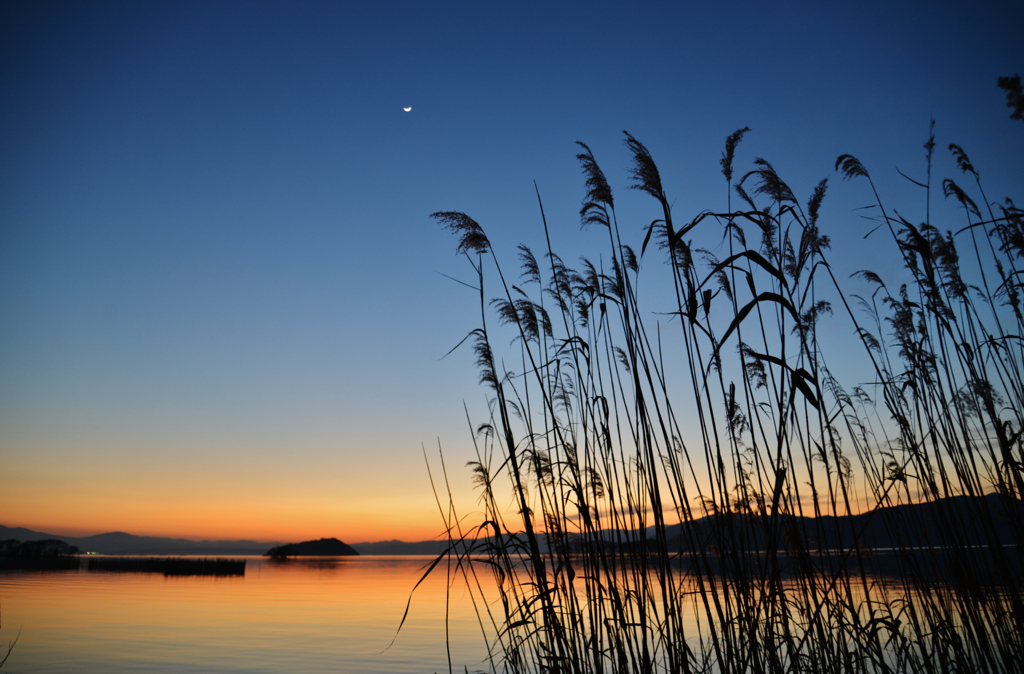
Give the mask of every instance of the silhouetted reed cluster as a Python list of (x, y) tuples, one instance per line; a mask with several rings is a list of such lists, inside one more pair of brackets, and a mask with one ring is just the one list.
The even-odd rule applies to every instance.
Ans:
[[(678, 219), (650, 151), (628, 132), (630, 186), (654, 200), (650, 226), (620, 228), (611, 185), (586, 144), (578, 155), (585, 180), (581, 224), (607, 244), (600, 258), (571, 263), (548, 243), (541, 255), (519, 246), (519, 272), (508, 274), (480, 224), (459, 211), (432, 215), (456, 236), (478, 282), (480, 323), (470, 336), (491, 416), (472, 426), (477, 458), (469, 464), (484, 516), (472, 522), (445, 508), (451, 542), (447, 561), (471, 590), (493, 670), (513, 672), (878, 672), (1021, 671), (1024, 660), (1024, 569), (1017, 551), (1024, 537), (1022, 441), (1024, 403), (1023, 212), (1010, 201), (990, 202), (979, 173), (960, 146), (947, 146), (961, 173), (940, 183), (951, 214), (912, 223), (882, 203), (868, 168), (848, 154), (836, 159), (838, 175), (872, 194), (879, 232), (904, 261), (902, 278), (887, 278), (865, 269), (852, 281), (836, 277), (820, 212), (828, 181), (824, 178), (802, 202), (765, 159), (734, 175), (734, 155), (748, 128), (728, 136), (721, 161), (724, 205)], [(863, 348), (864, 381), (839, 383), (828, 363), (852, 358), (823, 344), (818, 330), (826, 316), (850, 326)], [(657, 255), (674, 299), (657, 323), (639, 301), (643, 269)], [(495, 354), (495, 321), (517, 336), (509, 353)], [(935, 133), (924, 144), (929, 178), (919, 184), (930, 195)], [(844, 282), (869, 286), (867, 293), (848, 294)]]

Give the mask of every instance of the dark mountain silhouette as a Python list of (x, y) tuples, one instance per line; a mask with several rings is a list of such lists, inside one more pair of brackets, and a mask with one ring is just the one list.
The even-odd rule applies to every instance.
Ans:
[[(761, 515), (734, 513), (705, 517), (686, 525), (677, 524), (666, 527), (671, 552), (690, 552), (690, 541), (710, 547), (742, 540), (746, 550), (764, 550), (766, 535), (772, 532), (786, 540), (799, 539), (812, 548), (849, 549), (855, 544), (878, 550), (903, 546), (914, 548), (948, 544), (949, 531), (957, 531), (960, 545), (1022, 545), (1024, 541), (1012, 523), (1024, 521), (1024, 507), (1020, 501), (991, 494), (977, 497), (961, 496), (924, 503), (897, 506), (859, 515), (837, 518), (780, 516), (774, 526)], [(87, 552), (117, 555), (264, 555), (270, 548), (284, 545), (279, 542), (189, 540), (139, 536), (117, 532), (85, 537), (71, 537), (0, 526), (0, 539), (27, 541), (60, 539)], [(445, 540), (410, 542), (392, 540), (342, 545), (360, 555), (438, 555), (448, 546)], [(606, 531), (604, 537), (608, 545), (637, 537)], [(353, 554), (349, 552), (307, 552), (291, 554), (332, 556)], [(730, 527), (744, 531), (741, 536), (721, 537)], [(578, 542), (570, 534), (566, 539), (571, 547)], [(648, 529), (645, 537), (653, 540), (653, 529)], [(546, 537), (542, 537), (542, 544), (546, 549)]]
[[(673, 549), (686, 548), (688, 541), (697, 541), (707, 547), (724, 543), (723, 534), (733, 532), (729, 539), (734, 547), (742, 540), (742, 547), (750, 551), (765, 549), (767, 536), (773, 534), (785, 540), (799, 540), (808, 548), (848, 549), (859, 545), (874, 549), (940, 547), (953, 544), (975, 546), (1020, 544), (1021, 531), (1015, 529), (1015, 524), (1024, 521), (1024, 506), (1020, 500), (990, 494), (985, 496), (957, 496), (924, 503), (908, 504), (884, 508), (858, 515), (837, 517), (825, 516), (820, 518), (780, 515), (774, 523), (766, 516), (740, 513), (720, 514), (701, 518), (688, 525), (677, 524), (666, 527), (666, 533)], [(648, 528), (647, 537), (653, 539), (654, 529)]]
[(264, 555), (275, 558), (282, 558), (294, 556), (356, 556), (361, 554), (350, 546), (337, 539), (332, 537), (298, 543), (276, 546), (267, 551)]
[(78, 555), (81, 551), (76, 547), (61, 540), (51, 538), (24, 542), (14, 539), (0, 540), (0, 557), (52, 557)]
[(406, 542), (394, 539), (387, 541), (356, 543), (351, 546), (362, 555), (398, 556), (406, 555), (439, 555), (448, 545), (447, 540), (432, 540), (416, 542)]
[[(284, 545), (276, 541), (261, 542), (249, 540), (195, 540), (142, 536), (138, 536), (122, 532), (113, 532), (84, 537), (61, 536), (50, 533), (36, 531), (21, 527), (8, 527), (0, 525), (0, 539), (15, 539), (21, 541), (34, 541), (50, 539), (60, 539), (87, 552), (115, 555), (263, 555), (268, 547)], [(408, 543), (396, 540), (360, 543), (349, 546), (362, 555), (438, 555), (448, 544), (444, 541), (425, 541)]]
[[(142, 536), (138, 536), (122, 532), (113, 532), (84, 537), (63, 536), (36, 531), (21, 527), (8, 527), (0, 525), (0, 539), (15, 539), (21, 541), (33, 541), (51, 539), (60, 539), (87, 552), (112, 555), (263, 555), (268, 548), (284, 545), (274, 541), (261, 542), (249, 540), (195, 540)], [(437, 555), (447, 547), (447, 541), (404, 542), (397, 540), (359, 543), (349, 546), (362, 555)]]
[(83, 551), (109, 555), (260, 555), (270, 546), (279, 545), (279, 542), (260, 542), (248, 540), (225, 541), (221, 540), (205, 540), (199, 541), (158, 537), (138, 536), (122, 532), (113, 532), (84, 537), (61, 536), (49, 533), (39, 532), (20, 527), (12, 528), (0, 526), (0, 539), (15, 539), (21, 541), (37, 541), (49, 539), (59, 539)]

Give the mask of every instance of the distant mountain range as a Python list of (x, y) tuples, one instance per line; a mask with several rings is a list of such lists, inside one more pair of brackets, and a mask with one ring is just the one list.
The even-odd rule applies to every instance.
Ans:
[[(1024, 520), (1024, 507), (1021, 500), (990, 494), (983, 496), (957, 496), (928, 502), (885, 507), (859, 515), (835, 517), (829, 516), (815, 517), (780, 515), (774, 527), (777, 536), (799, 538), (810, 548), (848, 549), (859, 544), (874, 549), (940, 547), (953, 544), (976, 546), (1021, 544), (1024, 533), (1019, 527)], [(748, 550), (765, 549), (765, 537), (773, 527), (770, 518), (760, 515), (729, 514), (699, 518), (689, 525), (678, 524), (666, 526), (666, 535), (671, 544), (691, 540), (713, 545), (720, 540), (743, 541)], [(730, 529), (744, 533), (722, 539), (721, 533)], [(649, 539), (655, 536), (654, 528), (650, 527), (646, 532)]]
[(15, 529), (0, 525), (0, 539), (12, 539), (27, 541), (50, 539), (58, 539), (77, 547), (83, 552), (93, 552), (101, 554), (128, 555), (261, 555), (270, 547), (279, 544), (243, 540), (227, 541), (193, 540), (143, 536), (138, 536), (122, 532), (114, 532), (84, 537), (61, 536), (56, 534), (39, 532), (19, 527)]
[[(1018, 545), (1022, 543), (1018, 523), (1024, 521), (1024, 508), (1020, 500), (989, 495), (981, 497), (955, 497), (928, 503), (903, 505), (854, 516), (837, 518), (827, 517), (818, 518), (782, 516), (774, 526), (760, 516), (736, 514), (701, 518), (688, 525), (673, 524), (665, 529), (671, 549), (680, 549), (688, 541), (714, 545), (723, 529), (740, 526), (746, 530), (744, 546), (751, 550), (763, 549), (765, 533), (771, 528), (783, 536), (797, 536), (829, 548), (847, 549), (858, 544), (881, 550), (907, 544), (912, 547), (949, 545), (949, 535), (954, 532), (958, 543), (973, 545), (1001, 544)], [(283, 543), (246, 540), (195, 540), (141, 536), (118, 532), (82, 537), (63, 536), (26, 529), (0, 526), (0, 540), (13, 539), (24, 541), (59, 539), (86, 552), (117, 555), (260, 555)], [(391, 540), (350, 544), (361, 555), (439, 555), (447, 546), (447, 541), (423, 541), (410, 543)], [(606, 532), (605, 539), (610, 544), (618, 538), (614, 532)], [(744, 519), (755, 519), (760, 525), (750, 522), (745, 527), (739, 523)], [(648, 529), (646, 538), (653, 539), (653, 529)]]
[[(77, 547), (83, 552), (114, 555), (213, 555), (224, 556), (263, 555), (268, 549), (281, 545), (278, 541), (261, 542), (250, 540), (194, 540), (145, 536), (138, 536), (122, 532), (114, 532), (84, 537), (64, 536), (17, 527), (13, 528), (0, 525), (0, 540), (15, 539), (23, 542), (51, 539), (57, 539)], [(361, 555), (412, 555), (439, 554), (447, 545), (441, 541), (427, 541), (411, 543), (393, 540), (373, 543), (359, 543), (351, 546)]]
[(361, 555), (378, 555), (382, 556), (399, 555), (439, 555), (447, 546), (447, 541), (425, 541), (409, 543), (397, 540), (351, 544)]

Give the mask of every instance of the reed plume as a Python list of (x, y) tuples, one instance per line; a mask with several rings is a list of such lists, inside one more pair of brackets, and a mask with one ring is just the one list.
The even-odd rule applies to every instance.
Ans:
[[(866, 268), (852, 275), (869, 293), (851, 294), (834, 274), (824, 214), (827, 178), (802, 203), (769, 162), (759, 157), (734, 185), (735, 152), (748, 127), (727, 136), (720, 166), (729, 190), (725, 209), (701, 211), (677, 228), (661, 176), (648, 148), (627, 132), (629, 187), (655, 199), (653, 224), (641, 231), (620, 230), (610, 185), (586, 143), (577, 155), (585, 179), (580, 225), (600, 225), (608, 247), (599, 265), (585, 258), (572, 270), (553, 248), (538, 195), (547, 249), (541, 258), (519, 246), (520, 285), (509, 285), (481, 225), (462, 213), (438, 212), (433, 217), (458, 236), (457, 252), (466, 255), (479, 281), (481, 327), (471, 333), (491, 416), (471, 427), (477, 458), (469, 463), (483, 518), (453, 538), (450, 554), (474, 598), (493, 669), (511, 672), (1020, 672), (1024, 654), (1024, 570), (1018, 547), (1024, 540), (1024, 350), (1019, 261), (1024, 251), (1024, 214), (1010, 201), (989, 207), (978, 172), (960, 145), (949, 145), (955, 165), (976, 184), (968, 190), (949, 177), (940, 183), (960, 225), (935, 222), (927, 202), (925, 221), (915, 224), (885, 207), (864, 164), (846, 153), (834, 162), (842, 178), (868, 181), (883, 230), (905, 264), (902, 277), (889, 280)], [(672, 282), (668, 324), (657, 323), (635, 292), (650, 239), (662, 249)], [(863, 346), (864, 380), (840, 383), (829, 362), (851, 356), (833, 352), (818, 330), (823, 320), (845, 321)], [(514, 336), (507, 357), (496, 360), (486, 322), (488, 307)], [(720, 260), (702, 240), (718, 241), (725, 231), (729, 255)], [(925, 145), (929, 190), (936, 142), (933, 128)], [(485, 268), (497, 278), (499, 295), (489, 300), (484, 289)], [(682, 369), (665, 365), (669, 349), (683, 353)], [(514, 506), (503, 503), (498, 484), (507, 479)], [(733, 210), (733, 192), (745, 207)]]

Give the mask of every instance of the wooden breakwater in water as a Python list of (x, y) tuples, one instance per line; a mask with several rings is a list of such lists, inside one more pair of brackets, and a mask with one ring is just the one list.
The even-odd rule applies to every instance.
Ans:
[(0, 556), (0, 569), (38, 571), (77, 571), (107, 573), (161, 573), (167, 576), (240, 576), (245, 574), (246, 560), (218, 558), (129, 557), (109, 557), (69, 555), (58, 556)]
[(246, 560), (219, 558), (185, 558), (163, 557), (84, 557), (84, 570), (95, 572), (162, 573), (166, 576), (186, 576), (193, 575), (216, 576), (232, 576), (245, 575)]
[(0, 570), (15, 570), (20, 571), (24, 570), (43, 571), (77, 571), (80, 567), (80, 558), (76, 556), (47, 556), (30, 557), (0, 556)]

